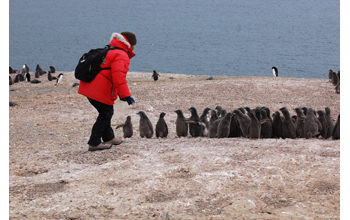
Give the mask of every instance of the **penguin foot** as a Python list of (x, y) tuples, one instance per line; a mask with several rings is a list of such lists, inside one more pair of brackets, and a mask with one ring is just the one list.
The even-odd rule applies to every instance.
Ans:
[(114, 145), (112, 144), (110, 145), (102, 143), (96, 146), (89, 145), (89, 147), (88, 151), (97, 151), (109, 149)]

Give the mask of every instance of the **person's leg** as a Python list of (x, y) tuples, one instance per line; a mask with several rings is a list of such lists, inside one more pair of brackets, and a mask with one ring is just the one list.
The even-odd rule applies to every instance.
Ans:
[(92, 99), (88, 98), (89, 102), (96, 108), (99, 114), (94, 125), (93, 125), (90, 138), (88, 142), (88, 144), (92, 146), (96, 146), (100, 144), (101, 142), (101, 137), (103, 141), (109, 141), (113, 139), (114, 139), (114, 133), (112, 128), (111, 127), (111, 119), (113, 115), (114, 111), (113, 109), (113, 105), (107, 105), (105, 104)]

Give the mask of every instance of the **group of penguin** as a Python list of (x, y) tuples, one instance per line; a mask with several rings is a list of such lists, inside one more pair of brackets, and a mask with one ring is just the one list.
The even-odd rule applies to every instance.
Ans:
[(58, 85), (61, 82), (63, 77), (63, 73), (58, 74), (57, 78), (51, 74), (56, 72), (55, 67), (51, 66), (49, 68), (51, 69), (48, 71), (43, 71), (39, 64), (37, 64), (34, 76), (36, 78), (31, 80), (30, 70), (29, 68), (25, 63), (22, 68), (22, 71), (9, 67), (9, 74), (16, 74), (16, 75), (13, 80), (10, 75), (9, 78), (9, 85), (14, 85), (12, 84), (17, 83), (22, 81), (26, 81), (34, 84), (41, 83), (41, 82), (38, 78), (43, 75), (47, 73), (48, 82), (49, 81), (56, 80), (56, 84), (54, 85)]
[(329, 71), (328, 78), (329, 76), (329, 81), (332, 82), (332, 83), (335, 87), (335, 92), (338, 94), (340, 94), (340, 70), (336, 73), (330, 69)]
[[(177, 117), (175, 122), (176, 128), (176, 135), (179, 137), (187, 137), (189, 133), (193, 137), (226, 138), (242, 137), (254, 139), (265, 138), (307, 138), (340, 139), (340, 113), (335, 123), (331, 115), (331, 109), (327, 107), (323, 110), (314, 111), (314, 109), (305, 107), (299, 108), (295, 108), (296, 115), (291, 116), (289, 110), (285, 107), (280, 108), (281, 114), (278, 110), (271, 116), (269, 107), (257, 107), (254, 109), (247, 107), (242, 107), (229, 112), (225, 110), (219, 105), (215, 109), (205, 108), (200, 117), (195, 107), (188, 108), (191, 114), (190, 118), (185, 118), (183, 112), (179, 109), (175, 111)], [(155, 132), (156, 137), (166, 138), (168, 135), (168, 127), (164, 117), (167, 113), (161, 112), (154, 131), (150, 120), (144, 111), (140, 111), (137, 113), (140, 117), (139, 126), (140, 137), (152, 138)], [(124, 138), (129, 138), (133, 136), (133, 128), (131, 120), (131, 116), (127, 116), (125, 123), (117, 126), (116, 129), (123, 127)]]

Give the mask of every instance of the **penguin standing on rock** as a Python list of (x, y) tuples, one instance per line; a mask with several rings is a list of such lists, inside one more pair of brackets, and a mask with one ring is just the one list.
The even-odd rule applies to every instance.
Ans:
[(55, 86), (56, 85), (57, 85), (61, 83), (63, 78), (63, 73), (60, 73), (57, 77)]
[(183, 112), (179, 109), (174, 111), (177, 115), (177, 118), (175, 122), (176, 128), (176, 133), (178, 137), (186, 137), (188, 134), (188, 124), (186, 123), (186, 119), (183, 114)]
[(168, 134), (168, 127), (166, 121), (165, 123), (164, 116), (167, 114), (163, 112), (160, 115), (159, 119), (156, 125), (156, 130), (155, 128), (156, 136), (157, 138), (161, 137), (162, 138), (166, 138)]
[(141, 138), (145, 137), (147, 138), (151, 138), (153, 135), (153, 126), (147, 115), (143, 111), (139, 111), (139, 112), (135, 114), (138, 114), (140, 117), (139, 126), (139, 130)]
[(133, 128), (131, 120), (131, 116), (127, 116), (125, 123), (117, 126), (116, 129), (120, 128), (121, 126), (123, 129), (124, 138), (131, 138), (133, 135)]
[(278, 69), (274, 66), (270, 69), (272, 69), (272, 72), (274, 77), (278, 77)]

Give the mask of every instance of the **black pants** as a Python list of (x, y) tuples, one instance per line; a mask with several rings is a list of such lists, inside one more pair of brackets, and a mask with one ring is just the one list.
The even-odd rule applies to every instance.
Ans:
[(114, 105), (108, 105), (89, 98), (88, 97), (89, 102), (95, 107), (99, 114), (94, 125), (93, 125), (91, 134), (90, 138), (88, 142), (89, 145), (96, 146), (100, 144), (101, 142), (101, 137), (103, 141), (103, 142), (107, 142), (111, 140), (115, 137), (114, 134), (113, 130), (111, 127), (111, 119), (114, 113), (113, 106)]

